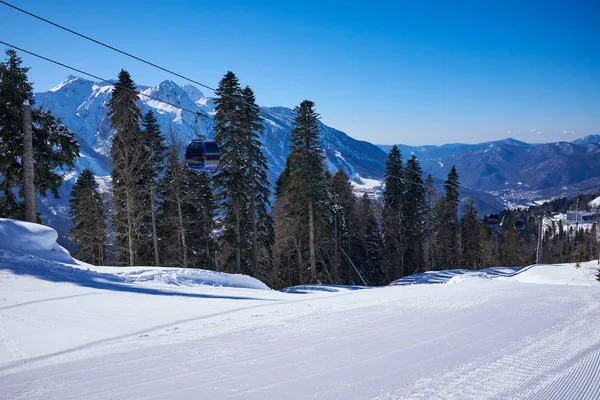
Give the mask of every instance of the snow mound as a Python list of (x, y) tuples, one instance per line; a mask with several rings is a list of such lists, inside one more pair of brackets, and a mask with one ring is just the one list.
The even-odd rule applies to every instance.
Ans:
[(332, 293), (348, 291), (353, 291), (357, 290), (370, 289), (371, 287), (366, 286), (348, 285), (326, 284), (314, 284), (310, 285), (302, 285), (294, 286), (286, 288), (280, 290), (281, 292), (298, 294), (319, 293), (327, 292)]
[(38, 224), (14, 220), (10, 219), (0, 218), (0, 249), (7, 252), (18, 253), (38, 257), (47, 260), (65, 263), (75, 263), (69, 252), (57, 243), (58, 234), (54, 229)]
[(492, 268), (487, 268), (479, 270), (474, 270), (458, 269), (438, 271), (429, 271), (421, 273), (416, 273), (392, 282), (388, 285), (394, 286), (398, 286), (422, 284), (434, 284), (457, 283), (464, 282), (469, 280), (486, 279), (490, 279), (500, 277), (507, 277), (518, 273), (523, 267), (496, 267)]
[(201, 285), (208, 286), (238, 288), (270, 290), (268, 286), (259, 280), (249, 276), (240, 274), (232, 274), (200, 269), (170, 268), (149, 267), (142, 269), (137, 269), (140, 267), (120, 267), (118, 271), (127, 270), (123, 272), (114, 273), (129, 283), (154, 282), (160, 282), (171, 285), (184, 286), (197, 286)]
[(509, 280), (526, 283), (534, 283), (564, 285), (589, 286), (595, 286), (600, 284), (595, 278), (599, 267), (597, 261), (581, 263), (581, 268), (576, 268), (574, 263), (566, 264), (538, 265), (534, 265), (525, 269), (520, 273), (508, 278)]
[(493, 279), (495, 276), (490, 275), (489, 273), (477, 271), (470, 271), (473, 273), (462, 274), (456, 275), (451, 278), (447, 281), (448, 284), (465, 283), (463, 282), (477, 281), (483, 279)]

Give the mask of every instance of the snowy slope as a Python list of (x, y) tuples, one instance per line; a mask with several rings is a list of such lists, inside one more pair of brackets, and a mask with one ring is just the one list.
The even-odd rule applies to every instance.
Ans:
[[(311, 286), (279, 292), (246, 283), (253, 278), (231, 277), (243, 287), (222, 287), (175, 279), (161, 279), (161, 268), (123, 269), (54, 261), (53, 246), (45, 229), (19, 223), (19, 248), (5, 245), (0, 251), (0, 398), (15, 399), (62, 398), (259, 399), (600, 399), (600, 285), (590, 280), (587, 287), (558, 284), (555, 269), (565, 276), (591, 275), (598, 265), (589, 262), (579, 271), (569, 265), (538, 266), (520, 270), (497, 270), (498, 276), (491, 279), (481, 274), (455, 274), (451, 284), (395, 286), (357, 290), (351, 287)], [(13, 232), (14, 223), (0, 220), (1, 232)], [(529, 273), (527, 284), (515, 279)], [(166, 275), (176, 274), (177, 269), (163, 269)]]

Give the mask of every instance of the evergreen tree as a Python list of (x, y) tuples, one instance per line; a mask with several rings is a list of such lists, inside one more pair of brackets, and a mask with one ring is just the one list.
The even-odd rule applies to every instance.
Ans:
[(352, 280), (351, 276), (353, 268), (348, 259), (353, 257), (354, 239), (356, 235), (357, 226), (355, 209), (356, 199), (347, 173), (343, 169), (339, 169), (333, 177), (331, 186), (334, 241), (334, 269), (341, 282), (349, 284)]
[(453, 165), (444, 184), (445, 192), (444, 198), (439, 201), (437, 209), (438, 227), (438, 233), (440, 249), (440, 264), (442, 268), (447, 269), (457, 268), (459, 251), (458, 240), (459, 228), (457, 216), (458, 211), (459, 197), (458, 191), (459, 187), (458, 173)]
[(88, 169), (84, 169), (76, 181), (71, 192), (70, 207), (70, 213), (72, 222), (71, 235), (72, 242), (77, 245), (74, 255), (77, 259), (96, 265), (103, 265), (106, 257), (106, 248), (108, 232), (106, 217), (107, 211), (98, 190), (98, 185), (92, 172)]
[(437, 191), (434, 185), (432, 174), (429, 174), (425, 182), (424, 190), (425, 192), (424, 228), (424, 234), (425, 238), (424, 245), (424, 266), (426, 270), (436, 269), (437, 261), (439, 251), (437, 242), (436, 231), (435, 204), (436, 203)]
[(405, 245), (403, 228), (402, 213), (402, 208), (404, 189), (404, 170), (402, 164), (402, 156), (398, 147), (395, 144), (390, 151), (386, 162), (385, 173), (385, 187), (383, 195), (384, 201), (382, 224), (384, 246), (385, 262), (385, 270), (387, 277), (387, 281), (392, 281), (403, 276), (404, 252)]
[(160, 222), (159, 234), (161, 258), (165, 264), (187, 267), (195, 266), (206, 269), (216, 269), (215, 256), (216, 244), (212, 236), (215, 226), (215, 219), (216, 207), (213, 197), (213, 190), (208, 173), (191, 171), (179, 157), (180, 144), (172, 131), (171, 136), (171, 146), (167, 154), (164, 176), (158, 182), (158, 193), (161, 201), (157, 215)]
[(521, 263), (520, 248), (519, 237), (517, 231), (514, 227), (514, 219), (510, 219), (507, 235), (502, 250), (502, 262), (503, 266), (519, 266)]
[[(22, 66), (22, 61), (12, 49), (6, 50), (7, 60), (0, 64), (0, 190), (4, 194), (0, 200), (0, 215), (15, 218), (23, 218), (23, 206), (20, 198), (23, 194), (23, 172), (22, 159), (24, 148), (21, 108), (26, 99), (33, 106), (34, 100), (32, 84), (28, 81), (27, 74), (29, 68)], [(79, 154), (79, 147), (72, 132), (57, 119), (49, 111), (32, 107), (34, 177), (35, 191), (44, 198), (49, 190), (57, 199), (59, 196), (58, 189), (64, 180), (60, 170), (73, 168), (75, 159)]]
[(246, 168), (248, 184), (246, 188), (249, 199), (248, 209), (249, 219), (249, 230), (251, 241), (251, 270), (255, 276), (263, 276), (268, 268), (272, 258), (271, 254), (274, 237), (273, 221), (268, 212), (270, 191), (267, 173), (268, 168), (266, 159), (261, 149), (259, 138), (263, 128), (260, 115), (260, 108), (256, 105), (254, 92), (247, 86), (241, 92), (241, 101), (240, 111), (246, 151)]
[(158, 242), (158, 233), (156, 212), (157, 208), (157, 181), (162, 174), (164, 169), (165, 161), (166, 145), (156, 118), (152, 110), (143, 115), (141, 136), (144, 142), (144, 148), (145, 159), (142, 163), (139, 177), (141, 185), (144, 187), (142, 192), (144, 204), (142, 209), (143, 215), (140, 227), (137, 233), (141, 248), (138, 263), (160, 265), (160, 258)]
[(417, 157), (413, 154), (407, 162), (406, 169), (404, 175), (404, 183), (405, 189), (402, 206), (402, 215), (404, 230), (405, 244), (404, 268), (403, 275), (409, 275), (414, 273), (423, 271), (423, 216), (425, 209), (425, 188), (422, 179), (422, 171)]
[(291, 151), (286, 162), (286, 168), (278, 181), (277, 190), (279, 194), (278, 199), (285, 202), (285, 216), (287, 220), (286, 225), (277, 224), (283, 231), (288, 232), (287, 227), (291, 225), (295, 228), (295, 236), (286, 242), (294, 247), (286, 249), (278, 246), (280, 252), (289, 253), (294, 250), (296, 254), (295, 258), (299, 266), (300, 280), (305, 284), (304, 271), (309, 271), (310, 277), (308, 281), (313, 282), (317, 281), (317, 253), (320, 253), (319, 262), (325, 271), (327, 270), (324, 258), (320, 252), (321, 248), (326, 243), (331, 243), (331, 238), (327, 223), (329, 219), (328, 179), (324, 170), (323, 161), (324, 157), (319, 145), (320, 131), (318, 125), (319, 116), (314, 109), (314, 102), (306, 100), (294, 109), (296, 114), (291, 139)]
[[(364, 193), (358, 205), (357, 215), (358, 225), (358, 241), (360, 250), (356, 252), (359, 256), (355, 258), (362, 267), (361, 272), (367, 283), (371, 285), (375, 285), (383, 283), (382, 262), (382, 242), (376, 217), (370, 200), (367, 194)], [(357, 276), (357, 280), (352, 283), (360, 283)]]
[(233, 272), (251, 274), (252, 243), (248, 238), (250, 237), (249, 214), (248, 206), (250, 202), (247, 163), (247, 143), (243, 117), (240, 111), (242, 100), (242, 92), (237, 77), (229, 70), (221, 80), (215, 94), (215, 139), (221, 151), (221, 159), (214, 176), (215, 185), (224, 213), (222, 221), (224, 230), (222, 236), (223, 243), (226, 250), (224, 262), (228, 265), (233, 257), (235, 268)]
[(113, 90), (111, 99), (108, 104), (109, 108), (108, 117), (110, 121), (110, 126), (115, 132), (112, 142), (111, 153), (113, 168), (111, 175), (113, 184), (113, 195), (115, 210), (113, 218), (113, 226), (116, 232), (117, 243), (122, 261), (131, 266), (135, 265), (137, 256), (144, 240), (140, 232), (144, 217), (147, 213), (146, 198), (146, 186), (143, 177), (147, 167), (148, 159), (148, 153), (147, 144), (140, 128), (141, 111), (137, 104), (137, 91), (128, 71), (120, 70), (118, 81)]
[(464, 205), (463, 210), (463, 216), (460, 223), (461, 253), (461, 264), (463, 268), (472, 269), (477, 269), (481, 267), (482, 263), (481, 259), (482, 255), (481, 232), (481, 224), (476, 209), (475, 210), (473, 199), (468, 199)]

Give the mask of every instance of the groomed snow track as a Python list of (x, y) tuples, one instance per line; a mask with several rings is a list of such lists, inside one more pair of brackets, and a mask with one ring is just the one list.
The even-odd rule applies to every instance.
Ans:
[(27, 255), (24, 247), (17, 254), (0, 248), (0, 399), (250, 399), (481, 399), (600, 400), (600, 284), (592, 278), (598, 265), (589, 262), (578, 270), (570, 265), (535, 266), (517, 273), (503, 269), (492, 280), (484, 274), (446, 273), (447, 284), (408, 284), (369, 289), (328, 285), (296, 287), (283, 292), (270, 290), (251, 278), (177, 269), (90, 267), (45, 259), (43, 247), (36, 255)]

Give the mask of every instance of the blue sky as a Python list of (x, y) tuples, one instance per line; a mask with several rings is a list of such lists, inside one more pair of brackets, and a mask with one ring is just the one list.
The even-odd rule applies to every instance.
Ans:
[[(435, 144), (454, 142), (479, 142), (510, 137), (530, 142), (570, 140), (592, 133), (600, 134), (600, 1), (389, 1), (228, 1), (174, 0), (169, 2), (141, 0), (70, 1), (8, 0), (16, 5), (214, 87), (227, 70), (235, 71), (242, 84), (252, 86), (260, 105), (292, 107), (305, 99), (313, 100), (326, 123), (354, 137), (376, 143)], [(138, 84), (155, 85), (168, 78), (184, 85), (181, 80), (0, 5), (0, 39), (103, 77), (114, 79), (121, 68), (128, 69)], [(45, 91), (62, 81), (71, 71), (22, 54), (37, 91)]]

